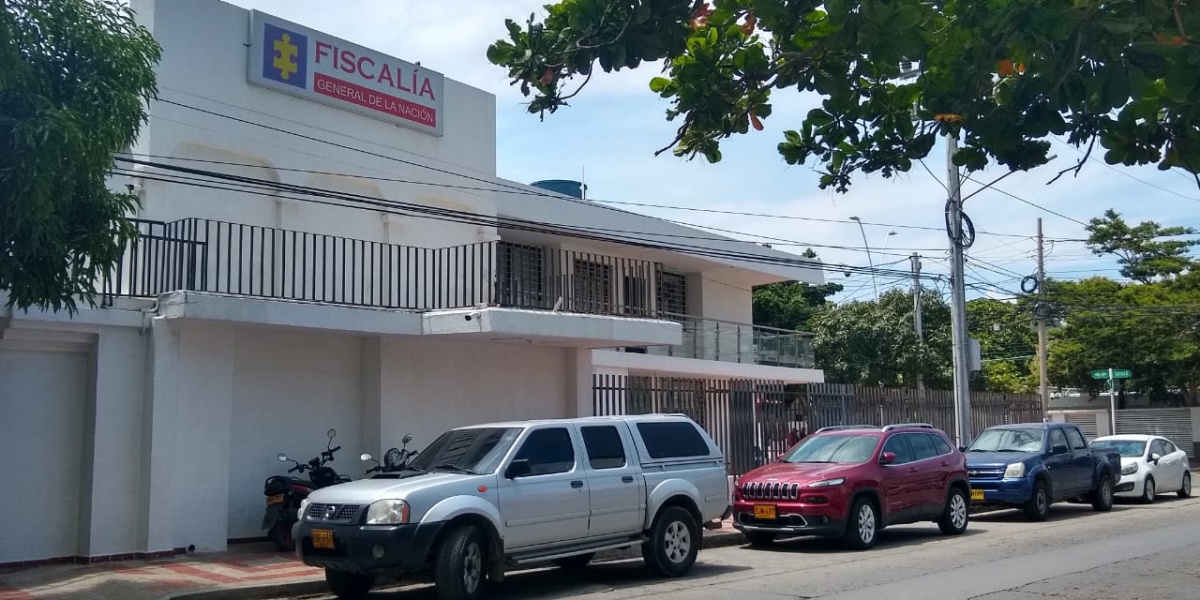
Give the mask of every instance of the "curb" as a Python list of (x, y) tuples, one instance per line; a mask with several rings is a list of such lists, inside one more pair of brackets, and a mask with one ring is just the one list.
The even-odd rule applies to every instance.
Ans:
[(258, 600), (264, 598), (305, 595), (330, 594), (329, 589), (323, 578), (303, 581), (287, 583), (224, 588), (187, 592), (179, 592), (166, 596), (163, 600)]
[[(329, 594), (329, 590), (323, 578), (297, 582), (225, 588), (176, 593), (166, 596), (163, 600), (256, 600), (273, 597)], [(740, 545), (745, 543), (745, 537), (737, 530), (725, 530), (703, 535), (701, 549), (708, 549)], [(637, 548), (598, 553), (594, 561), (598, 563), (609, 562), (640, 558), (641, 554)], [(552, 563), (547, 562), (524, 565), (518, 570), (523, 571), (549, 567)]]

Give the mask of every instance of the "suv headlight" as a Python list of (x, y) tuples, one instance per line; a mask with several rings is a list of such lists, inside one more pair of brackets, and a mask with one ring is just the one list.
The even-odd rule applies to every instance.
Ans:
[(1004, 473), (1004, 478), (1020, 478), (1025, 476), (1025, 464), (1023, 463), (1015, 463), (1009, 464)]
[(308, 498), (303, 498), (300, 503), (297, 515), (298, 520), (303, 521), (306, 515), (307, 509), (311, 502)]
[(808, 487), (831, 487), (841, 485), (845, 482), (845, 478), (834, 478), (810, 483)]
[(1137, 463), (1132, 462), (1129, 464), (1124, 466), (1121, 471), (1121, 475), (1131, 475), (1137, 473), (1139, 467)]
[(366, 522), (367, 525), (394, 525), (407, 523), (409, 519), (409, 506), (404, 500), (382, 500), (374, 503), (369, 506), (367, 511)]

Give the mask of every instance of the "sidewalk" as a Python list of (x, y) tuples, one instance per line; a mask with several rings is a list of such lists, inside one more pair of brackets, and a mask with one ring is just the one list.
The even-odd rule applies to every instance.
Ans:
[[(0, 600), (235, 600), (287, 595), (327, 593), (322, 570), (304, 566), (290, 554), (277, 552), (268, 543), (231, 546), (229, 552), (197, 555), (184, 555), (160, 560), (135, 560), (87, 565), (52, 565), (19, 570), (0, 571)], [(739, 544), (745, 539), (726, 521), (721, 529), (704, 531), (704, 548)], [(602, 553), (596, 560), (627, 558), (641, 555), (635, 551)]]

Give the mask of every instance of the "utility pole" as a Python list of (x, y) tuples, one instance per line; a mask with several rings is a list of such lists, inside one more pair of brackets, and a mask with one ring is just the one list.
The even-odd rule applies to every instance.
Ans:
[(954, 387), (956, 436), (959, 446), (967, 446), (973, 437), (969, 384), (969, 353), (965, 309), (964, 251), (965, 234), (963, 227), (961, 184), (958, 168), (952, 160), (958, 145), (955, 137), (947, 135), (947, 161), (949, 198), (947, 205), (951, 258), (951, 299), (953, 354), (953, 383)]
[(1046, 296), (1045, 285), (1044, 252), (1044, 243), (1042, 225), (1042, 217), (1037, 219), (1037, 275), (1038, 309), (1034, 312), (1037, 319), (1038, 342), (1039, 380), (1039, 391), (1042, 403), (1044, 421), (1048, 417), (1049, 409), (1048, 364), (1048, 337), (1046, 320), (1045, 301)]
[[(914, 252), (910, 258), (913, 276), (914, 315), (913, 320), (914, 328), (918, 342), (923, 342), (922, 310), (920, 274), (921, 268), (920, 255)], [(921, 392), (924, 388), (922, 374), (918, 371), (916, 375), (917, 390)]]

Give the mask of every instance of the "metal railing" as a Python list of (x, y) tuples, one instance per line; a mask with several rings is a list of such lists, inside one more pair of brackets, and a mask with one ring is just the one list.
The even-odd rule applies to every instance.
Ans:
[(255, 297), (375, 307), (421, 310), (466, 307), (492, 303), (495, 243), (481, 243), (441, 248), (410, 247), (335, 236), (193, 218), (170, 222), (134, 220), (140, 235), (127, 246), (117, 267), (107, 276), (102, 288), (106, 297), (123, 296), (152, 297), (162, 293), (185, 290)]
[(149, 297), (172, 291), (195, 291), (265, 298), (385, 308), (420, 310), (470, 307), (484, 305), (593, 314), (653, 317), (654, 294), (651, 282), (662, 266), (648, 261), (504, 242), (485, 242), (439, 248), (412, 247), (329, 235), (195, 218), (167, 222), (133, 219), (140, 234), (127, 245), (118, 264), (103, 281), (102, 290), (106, 303), (118, 296)]
[(811, 333), (758, 326), (672, 313), (658, 313), (661, 318), (681, 322), (683, 329), (683, 343), (675, 346), (655, 346), (647, 348), (647, 353), (679, 357), (797, 368), (813, 368), (815, 364)]

